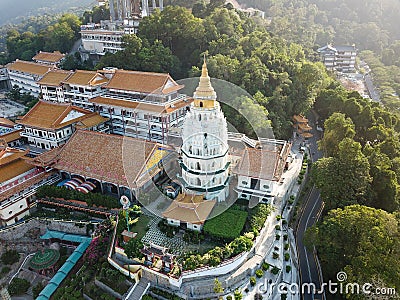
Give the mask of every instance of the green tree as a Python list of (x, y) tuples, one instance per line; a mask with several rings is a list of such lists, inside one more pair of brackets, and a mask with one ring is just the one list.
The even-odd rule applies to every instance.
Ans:
[(346, 117), (343, 113), (333, 113), (324, 123), (325, 130), (324, 135), (319, 144), (319, 148), (324, 152), (325, 156), (336, 156), (339, 149), (339, 145), (342, 140), (346, 138), (354, 139), (355, 133), (355, 127), (351, 119)]
[(400, 265), (397, 263), (400, 258), (400, 242), (399, 221), (395, 216), (384, 211), (364, 206), (356, 205), (348, 206), (343, 209), (336, 209), (329, 212), (322, 223), (307, 231), (306, 240), (307, 245), (315, 244), (317, 248), (327, 278), (335, 278), (338, 271), (345, 270), (348, 275), (348, 282), (357, 282), (362, 284), (366, 282), (372, 282), (379, 277), (385, 283), (381, 286), (400, 288), (400, 279), (398, 275), (400, 271)]
[(143, 248), (143, 244), (140, 240), (133, 238), (129, 240), (129, 241), (124, 247), (125, 253), (128, 257), (129, 258), (138, 258), (140, 259), (145, 256), (141, 253), (141, 251)]
[(30, 282), (25, 279), (22, 279), (17, 277), (13, 279), (8, 287), (8, 292), (9, 290), (10, 295), (14, 296), (17, 295), (21, 295), (27, 292), (30, 286)]
[(326, 209), (331, 209), (357, 203), (365, 204), (367, 193), (370, 187), (371, 178), (369, 172), (370, 166), (367, 157), (362, 153), (360, 144), (348, 138), (346, 138), (339, 143), (339, 149), (335, 157), (322, 158), (315, 163), (311, 173), (313, 179), (316, 185), (321, 190), (321, 196), (326, 203)]

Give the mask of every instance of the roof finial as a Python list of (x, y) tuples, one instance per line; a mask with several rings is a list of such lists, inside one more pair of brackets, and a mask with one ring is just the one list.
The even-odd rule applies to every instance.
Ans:
[(206, 57), (204, 53), (203, 60), (202, 73), (201, 77), (208, 77), (208, 71), (206, 61)]

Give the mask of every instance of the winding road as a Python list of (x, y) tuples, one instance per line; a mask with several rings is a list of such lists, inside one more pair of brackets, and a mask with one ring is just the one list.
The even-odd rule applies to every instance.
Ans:
[[(302, 207), (299, 217), (299, 221), (296, 230), (295, 228), (296, 243), (299, 260), (299, 269), (301, 285), (300, 292), (303, 300), (326, 299), (324, 294), (320, 292), (323, 280), (315, 250), (311, 251), (305, 247), (304, 243), (303, 243), (305, 231), (317, 222), (323, 209), (323, 202), (321, 199), (319, 191), (313, 186), (307, 195)], [(313, 162), (317, 160), (323, 156), (317, 147), (317, 141), (320, 137), (320, 132), (315, 130), (315, 121), (313, 117), (309, 118), (310, 123), (314, 124), (313, 134), (313, 138), (309, 139), (308, 144), (309, 151)], [(315, 287), (314, 290), (312, 283)]]

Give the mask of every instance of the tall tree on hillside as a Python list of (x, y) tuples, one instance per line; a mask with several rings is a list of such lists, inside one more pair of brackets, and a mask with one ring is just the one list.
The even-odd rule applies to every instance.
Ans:
[(316, 186), (320, 189), (322, 198), (326, 203), (326, 209), (331, 209), (353, 204), (365, 204), (368, 197), (367, 192), (370, 187), (371, 178), (369, 172), (370, 166), (367, 157), (362, 153), (360, 144), (349, 138), (344, 138), (339, 144), (337, 154), (333, 157), (323, 158), (318, 160), (314, 165), (311, 174)]
[[(321, 223), (306, 232), (306, 244), (310, 245), (314, 244), (317, 248), (321, 262), (324, 267), (324, 275), (329, 279), (336, 280), (336, 274), (340, 271), (346, 271), (348, 277), (346, 282), (358, 282), (361, 286), (365, 283), (374, 283), (378, 278), (381, 283), (381, 287), (393, 287), (400, 288), (400, 263), (400, 225), (399, 220), (393, 215), (381, 210), (359, 205), (348, 206), (343, 209), (337, 209), (330, 211)], [(352, 299), (357, 299), (351, 297), (360, 295), (345, 295)]]
[(319, 148), (324, 152), (325, 156), (335, 156), (339, 149), (339, 145), (342, 140), (346, 138), (350, 138), (352, 139), (355, 135), (355, 127), (351, 119), (346, 117), (343, 113), (333, 113), (324, 123), (325, 130), (323, 138), (319, 141)]

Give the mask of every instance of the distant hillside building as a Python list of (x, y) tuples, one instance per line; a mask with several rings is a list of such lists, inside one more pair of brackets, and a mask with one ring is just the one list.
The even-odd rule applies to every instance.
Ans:
[(348, 72), (354, 72), (355, 68), (356, 59), (357, 51), (354, 45), (350, 46), (337, 46), (327, 45), (316, 50), (320, 55), (323, 62), (327, 69), (331, 71)]
[(122, 36), (128, 34), (136, 34), (139, 28), (139, 24), (143, 17), (149, 16), (155, 9), (164, 10), (164, 5), (163, 0), (154, 0), (150, 1), (146, 0), (133, 0), (129, 1), (123, 0), (118, 0), (114, 1), (109, 1), (110, 16), (110, 20), (101, 20), (100, 24), (96, 24), (92, 23), (81, 26), (81, 32), (82, 44), (80, 52), (84, 60), (91, 58), (95, 61), (99, 60), (99, 58), (107, 53), (114, 53), (124, 49), (122, 45)]

